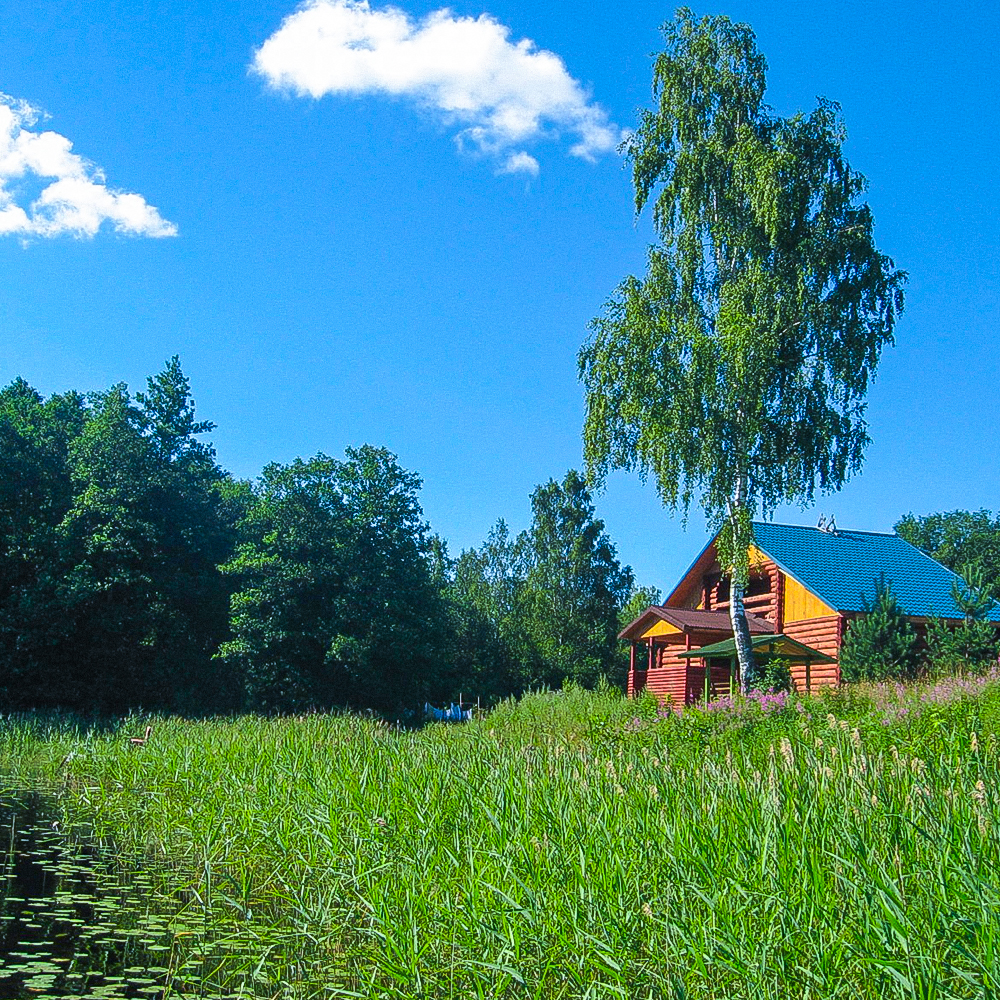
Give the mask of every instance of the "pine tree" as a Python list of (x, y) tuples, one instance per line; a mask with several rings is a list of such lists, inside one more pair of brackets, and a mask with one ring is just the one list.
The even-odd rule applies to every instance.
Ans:
[(883, 579), (877, 583), (875, 600), (870, 607), (866, 604), (866, 614), (849, 625), (840, 656), (841, 675), (844, 681), (904, 679), (915, 677), (918, 667), (917, 637), (899, 605), (889, 584)]

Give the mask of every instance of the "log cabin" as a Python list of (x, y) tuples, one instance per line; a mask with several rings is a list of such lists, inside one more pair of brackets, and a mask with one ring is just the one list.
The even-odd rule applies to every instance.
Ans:
[[(793, 683), (798, 692), (840, 683), (839, 654), (850, 621), (862, 615), (873, 605), (880, 579), (890, 585), (899, 604), (922, 642), (929, 619), (941, 619), (958, 625), (964, 615), (953, 599), (953, 589), (960, 577), (895, 534), (889, 534), (753, 522), (754, 543), (750, 549), (750, 576), (744, 599), (752, 642), (765, 635), (787, 636), (793, 648), (803, 647), (822, 655), (813, 657), (807, 652), (789, 659)], [(733, 682), (731, 657), (693, 657), (690, 652), (733, 638), (729, 609), (729, 581), (719, 564), (714, 537), (704, 548), (662, 605), (649, 607), (618, 636), (632, 645), (627, 691), (631, 697), (646, 689), (676, 707), (729, 692)], [(1000, 623), (1000, 605), (995, 605), (987, 617)]]

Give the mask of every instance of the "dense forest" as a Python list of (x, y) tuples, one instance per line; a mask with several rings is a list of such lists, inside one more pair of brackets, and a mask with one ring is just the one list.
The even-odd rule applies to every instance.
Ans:
[(0, 703), (6, 708), (53, 707), (110, 712), (139, 707), (195, 713), (238, 710), (295, 711), (313, 707), (347, 706), (399, 713), (464, 692), (485, 701), (564, 681), (621, 683), (626, 666), (616, 636), (622, 621), (658, 597), (635, 586), (632, 570), (621, 565), (583, 479), (575, 470), (538, 487), (531, 496), (532, 520), (528, 530), (514, 536), (500, 520), (481, 548), (452, 557), (424, 519), (419, 499), (421, 480), (385, 449), (364, 445), (338, 459), (323, 455), (267, 466), (256, 482), (239, 481), (221, 467), (205, 437), (215, 425), (197, 419), (188, 380), (175, 357), (134, 396), (121, 383), (101, 393), (43, 396), (19, 378), (0, 392)]
[[(623, 682), (628, 663), (616, 632), (661, 595), (636, 585), (631, 568), (621, 565), (583, 477), (574, 470), (533, 490), (529, 529), (515, 535), (499, 520), (481, 547), (452, 556), (424, 519), (419, 498), (422, 480), (382, 447), (348, 448), (342, 460), (324, 455), (267, 466), (256, 482), (239, 481), (221, 467), (206, 437), (215, 425), (197, 419), (188, 381), (176, 356), (134, 396), (121, 384), (89, 396), (72, 391), (45, 398), (20, 378), (0, 391), (0, 706), (10, 709), (62, 707), (79, 711), (117, 712), (138, 707), (196, 713), (224, 711), (286, 711), (341, 706), (399, 714), (464, 693), (489, 703), (536, 687)], [(902, 517), (895, 528), (903, 537), (1000, 594), (1000, 522), (986, 510)]]

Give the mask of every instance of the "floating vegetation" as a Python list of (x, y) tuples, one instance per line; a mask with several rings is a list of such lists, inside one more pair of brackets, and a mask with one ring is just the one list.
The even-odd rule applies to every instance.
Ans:
[(79, 996), (99, 1000), (138, 998), (142, 1000), (192, 996), (224, 999), (271, 995), (277, 990), (268, 971), (268, 955), (278, 952), (275, 942), (226, 911), (184, 891), (171, 890), (166, 871), (160, 877), (127, 864), (107, 850), (66, 838), (38, 794), (0, 794), (0, 1000), (35, 1000)]

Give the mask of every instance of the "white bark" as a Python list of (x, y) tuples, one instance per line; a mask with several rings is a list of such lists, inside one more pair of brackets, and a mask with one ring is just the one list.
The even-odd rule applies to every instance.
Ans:
[[(749, 692), (755, 668), (751, 638), (744, 602), (744, 580), (737, 580), (736, 567), (732, 566), (731, 573), (729, 611), (736, 649), (739, 668), (741, 690), (745, 694)], [(729, 507), (733, 538), (736, 537), (741, 509), (743, 505), (746, 490), (744, 476), (738, 476), (733, 500)], [(734, 551), (733, 555), (734, 561), (737, 555)]]
[(745, 695), (749, 690), (749, 685), (753, 677), (754, 665), (751, 637), (743, 600), (743, 588), (732, 581), (730, 589), (730, 617), (733, 630), (739, 666), (741, 689)]

